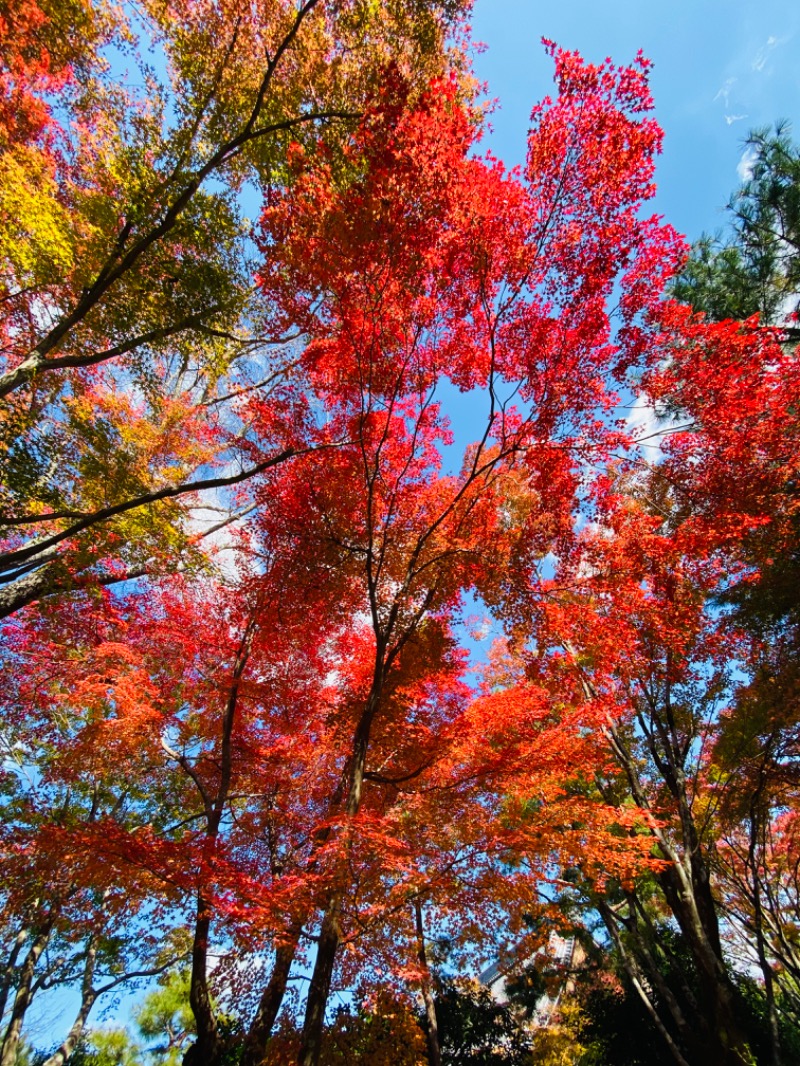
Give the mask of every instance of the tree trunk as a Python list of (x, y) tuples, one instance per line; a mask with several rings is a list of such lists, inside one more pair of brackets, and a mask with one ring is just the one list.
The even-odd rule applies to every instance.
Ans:
[[(197, 1031), (196, 1041), (187, 1049), (183, 1059), (184, 1066), (217, 1066), (224, 1050), (224, 1043), (219, 1033), (208, 984), (207, 960), (213, 902), (200, 888), (198, 892), (190, 984), (190, 1004), (195, 1020)], [(256, 622), (256, 612), (252, 611), (245, 628), (235, 658), (231, 684), (221, 724), (219, 783), (212, 802), (205, 787), (184, 758), (178, 760), (195, 783), (205, 806), (207, 822), (206, 833), (207, 857), (213, 856), (224, 810), (228, 800), (233, 770), (232, 763), (233, 755), (232, 740), (241, 681), (248, 661)]]
[(319, 1066), (325, 1014), (336, 955), (340, 941), (340, 929), (339, 922), (342, 898), (340, 893), (336, 893), (331, 899), (324, 916), (317, 947), (317, 955), (309, 989), (299, 1059), (300, 1066)]
[(692, 876), (691, 882), (672, 865), (662, 873), (660, 879), (672, 911), (685, 938), (697, 968), (701, 983), (701, 994), (705, 997), (710, 1018), (708, 1052), (720, 1066), (749, 1066), (752, 1058), (748, 1043), (738, 1021), (734, 990), (719, 949), (715, 950), (720, 941), (717, 917), (707, 879), (699, 881)]
[(442, 1066), (441, 1052), (438, 1035), (438, 1026), (430, 970), (428, 964), (425, 945), (423, 919), (421, 903), (417, 897), (415, 901), (415, 924), (417, 937), (418, 957), (423, 974), (421, 989), (425, 1009), (426, 1021), (425, 1027), (429, 1066)]
[(0, 1019), (5, 1018), (7, 1002), (16, 972), (17, 960), (28, 934), (27, 930), (23, 929), (16, 936), (8, 958), (3, 970), (3, 976), (0, 982)]
[[(707, 1029), (707, 1045), (705, 1055), (721, 1066), (746, 1066), (752, 1062), (752, 1055), (736, 1015), (735, 992), (723, 959), (716, 904), (711, 889), (708, 862), (697, 830), (687, 792), (687, 784), (680, 753), (685, 750), (675, 734), (668, 695), (663, 709), (651, 703), (649, 708), (657, 734), (643, 725), (652, 759), (674, 799), (680, 822), (680, 843), (676, 846), (658, 829), (653, 830), (667, 864), (658, 877), (667, 902), (685, 939), (700, 978), (700, 995), (705, 999), (705, 1008), (697, 1018), (697, 1030)], [(632, 797), (646, 812), (650, 807), (635, 760), (624, 740), (610, 722), (608, 733), (614, 755), (627, 776)], [(656, 734), (661, 738), (661, 749), (656, 742)]]
[[(247, 1037), (240, 1066), (260, 1066), (267, 1052), (269, 1038), (285, 994), (289, 973), (297, 951), (303, 924), (298, 918), (289, 933), (290, 939), (286, 945), (276, 951), (276, 962), (268, 984), (262, 995), (257, 1012)], [(318, 870), (318, 850), (331, 838), (331, 827), (325, 827), (314, 834), (314, 840), (306, 868), (308, 874)], [(342, 776), (332, 798), (331, 809), (335, 810), (342, 801), (347, 784)]]
[(39, 958), (47, 945), (52, 928), (52, 921), (48, 921), (37, 934), (28, 951), (20, 971), (14, 1003), (4, 1037), (0, 1057), (0, 1066), (16, 1066), (22, 1027), (25, 1015), (33, 997), (33, 980)]
[[(765, 994), (767, 1004), (772, 1055), (772, 1066), (782, 1066), (782, 1054), (779, 1022), (775, 998), (775, 986), (773, 970), (768, 958), (764, 930), (764, 920), (761, 888), (762, 884), (759, 855), (764, 853), (763, 843), (763, 796), (766, 785), (764, 764), (762, 764), (758, 787), (751, 798), (749, 814), (749, 839), (747, 868), (752, 879), (753, 920), (757, 952), (764, 980)], [(761, 838), (763, 847), (758, 847)]]
[(211, 922), (210, 905), (199, 892), (192, 955), (192, 966), (190, 982), (190, 1003), (197, 1030), (196, 1038), (183, 1057), (183, 1066), (218, 1066), (223, 1048), (218, 1029), (208, 986), (207, 971), (208, 942)]
[[(344, 893), (342, 887), (336, 887), (330, 895), (322, 920), (314, 969), (309, 987), (299, 1058), (299, 1066), (319, 1066), (324, 1020), (336, 955), (341, 938), (340, 922)], [(348, 821), (353, 819), (360, 808), (371, 726), (379, 704), (383, 677), (379, 662), (365, 709), (354, 733), (352, 753), (346, 773), (347, 793), (345, 812)], [(341, 879), (334, 875), (334, 883), (339, 886)], [(349, 849), (350, 843), (346, 838), (344, 848)]]
[(297, 926), (290, 931), (292, 939), (285, 945), (277, 949), (275, 961), (270, 979), (260, 999), (258, 1009), (249, 1029), (244, 1045), (240, 1066), (261, 1066), (267, 1051), (268, 1043), (284, 997), (292, 964), (296, 955), (301, 928)]
[[(611, 907), (600, 898), (597, 901), (597, 907), (610, 936), (616, 948), (625, 971), (645, 1010), (666, 1044), (673, 1059), (677, 1066), (690, 1066), (682, 1051), (692, 1048), (693, 1041), (674, 997), (666, 1000), (685, 1045), (683, 1050), (673, 1038), (659, 1013), (640, 976), (641, 966), (626, 948), (621, 937), (616, 917)], [(645, 967), (648, 979), (652, 979), (661, 989), (660, 974), (650, 958), (651, 965)], [(639, 947), (634, 939), (634, 949)]]
[(43, 1066), (64, 1066), (80, 1041), (89, 1015), (97, 998), (97, 994), (94, 987), (94, 974), (96, 959), (96, 943), (93, 936), (89, 942), (83, 976), (80, 1007), (68, 1035), (58, 1050), (44, 1062)]

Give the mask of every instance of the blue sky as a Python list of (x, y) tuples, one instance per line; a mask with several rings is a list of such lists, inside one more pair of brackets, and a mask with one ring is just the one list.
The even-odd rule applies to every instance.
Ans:
[(654, 63), (651, 81), (658, 119), (666, 135), (657, 175), (659, 191), (655, 209), (691, 240), (724, 224), (722, 208), (738, 182), (737, 167), (742, 157), (742, 143), (750, 129), (784, 118), (793, 122), (794, 140), (800, 140), (800, 5), (786, 0), (615, 0), (563, 0), (559, 3), (539, 3), (534, 0), (475, 0), (473, 36), (488, 46), (476, 59), (476, 72), (500, 104), (491, 120), (494, 131), (485, 142), (508, 166), (523, 162), (529, 114), (534, 103), (552, 90), (552, 63), (539, 43), (545, 36), (597, 63), (608, 55), (618, 64), (630, 61), (640, 47)]

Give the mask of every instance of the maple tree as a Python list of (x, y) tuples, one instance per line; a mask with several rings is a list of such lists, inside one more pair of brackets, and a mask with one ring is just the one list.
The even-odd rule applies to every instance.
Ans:
[[(355, 442), (326, 463), (323, 484), (306, 475), (304, 530), (318, 520), (325, 540), (340, 550), (335, 575), (353, 574), (370, 617), (372, 654), (368, 659), (335, 806), (345, 818), (345, 826), (325, 840), (348, 850), (367, 795), (367, 761), (379, 739), (393, 675), (402, 668), (422, 625), (447, 618), (465, 587), (491, 583), (505, 539), (500, 508), (505, 469), (529, 492), (538, 479), (559, 478), (568, 486), (577, 450), (601, 446), (607, 430), (600, 420), (586, 434), (583, 413), (605, 395), (605, 376), (616, 357), (603, 304), (618, 271), (636, 258), (652, 234), (635, 226), (635, 204), (650, 191), (651, 156), (658, 144), (658, 129), (635, 115), (647, 105), (642, 72), (586, 67), (574, 56), (556, 53), (561, 96), (537, 112), (531, 137), (527, 187), (465, 155), (468, 131), (445, 84), (434, 117), (419, 111), (403, 123), (392, 115), (388, 143), (381, 114), (367, 120), (358, 150), (364, 174), (339, 191), (334, 168), (309, 166), (299, 156), (299, 182), (265, 215), (268, 237), (282, 249), (281, 267), (262, 275), (262, 287), (288, 319), (303, 324), (313, 385), (328, 413), (330, 432)], [(462, 387), (483, 383), (489, 395), (486, 429), (458, 477), (438, 475), (435, 447), (445, 432), (432, 398), (443, 374)], [(324, 904), (306, 1010), (301, 1062), (317, 1062), (322, 1021), (342, 929), (344, 889), (337, 884)], [(629, 164), (605, 210), (599, 210), (598, 159), (613, 143), (616, 162)], [(550, 500), (539, 541), (542, 554), (560, 520)], [(526, 552), (536, 552), (536, 533), (529, 526), (522, 538)], [(582, 396), (564, 397), (577, 373), (582, 378)], [(328, 876), (340, 881), (345, 861), (337, 858)], [(575, 225), (568, 236), (552, 220), (561, 216)], [(261, 520), (271, 524), (278, 512), (271, 500)], [(548, 360), (540, 344), (543, 331), (553, 338)], [(565, 492), (560, 502), (569, 515), (573, 495)], [(520, 393), (519, 411), (502, 399)], [(405, 181), (414, 199), (402, 210)], [(494, 562), (482, 581), (487, 548)], [(452, 131), (453, 155), (446, 154), (448, 125)], [(542, 515), (533, 502), (531, 518)]]
[[(634, 984), (677, 1061), (689, 1061), (698, 1054), (697, 1043), (705, 1039), (716, 1055), (729, 1057), (732, 1062), (746, 1061), (746, 1038), (739, 1028), (733, 986), (725, 966), (717, 909), (713, 898), (709, 854), (714, 842), (701, 767), (726, 683), (725, 671), (736, 656), (736, 648), (701, 617), (702, 602), (691, 582), (686, 557), (671, 558), (667, 538), (654, 533), (655, 522), (626, 528), (622, 517), (612, 542), (593, 545), (586, 566), (596, 571), (587, 583), (598, 598), (596, 631), (586, 615), (561, 636), (577, 655), (576, 699), (582, 691), (605, 712), (607, 739), (622, 772), (621, 780), (599, 778), (594, 786), (606, 803), (618, 788), (642, 812), (658, 856), (667, 860), (661, 870), (638, 886), (600, 882), (589, 890)], [(654, 927), (648, 895), (655, 889), (674, 916), (691, 949), (692, 960), (702, 977), (701, 992), (708, 1002), (698, 1008), (687, 983), (680, 989), (680, 997), (671, 993), (663, 977), (665, 943)], [(603, 582), (612, 571), (613, 598), (603, 594)], [(706, 1033), (700, 1028), (703, 1017), (712, 1017)], [(621, 578), (627, 569), (628, 581), (624, 593)], [(666, 1026), (657, 1007), (670, 1018)], [(634, 941), (626, 950), (625, 933)]]
[[(532, 608), (539, 647), (561, 649), (553, 660), (561, 677), (572, 678), (574, 700), (587, 699), (605, 714), (603, 726), (620, 771), (616, 778), (595, 774), (594, 791), (605, 802), (621, 794), (648, 816), (655, 854), (667, 860), (663, 869), (636, 885), (596, 883), (579, 870), (588, 904), (600, 912), (630, 979), (679, 1063), (709, 1052), (721, 1061), (748, 1062), (748, 1037), (737, 1020), (737, 991), (723, 945), (723, 925), (729, 918), (718, 896), (746, 885), (745, 896), (727, 902), (752, 938), (764, 975), (772, 1041), (771, 1061), (782, 1061), (775, 991), (777, 956), (767, 950), (762, 923), (762, 842), (778, 832), (784, 804), (793, 809), (790, 765), (796, 751), (796, 720), (790, 675), (771, 703), (762, 684), (778, 660), (759, 634), (741, 628), (746, 615), (727, 616), (719, 601), (747, 601), (750, 587), (770, 578), (770, 551), (790, 553), (794, 542), (793, 473), (796, 456), (796, 353), (776, 333), (753, 322), (709, 324), (684, 307), (666, 304), (652, 322), (643, 388), (652, 405), (664, 404), (679, 424), (668, 429), (660, 463), (626, 462), (597, 483), (598, 525), (577, 537), (571, 552), (562, 556), (557, 578), (541, 587), (545, 598)], [(698, 993), (687, 976), (676, 992), (664, 979), (672, 964), (654, 917), (665, 910), (677, 921), (702, 984)], [(760, 697), (772, 708), (771, 729), (760, 726), (754, 711)], [(789, 921), (795, 905), (791, 888), (779, 904)], [(533, 668), (548, 673), (553, 666), (545, 660)], [(720, 835), (729, 842), (724, 850), (716, 846)], [(703, 1017), (714, 1018), (705, 1036)]]
[[(389, 60), (423, 83), (445, 63), (444, 35), (461, 17), (463, 4), (397, 0), (384, 12), (358, 0), (308, 0), (302, 5), (144, 4), (138, 14), (110, 4), (37, 4), (33, 1), (3, 6), (3, 173), (0, 177), (0, 211), (4, 220), (3, 267), (3, 492), (2, 611), (5, 616), (41, 596), (80, 585), (115, 582), (192, 561), (192, 532), (185, 494), (242, 483), (253, 471), (241, 464), (240, 427), (229, 408), (242, 391), (275, 387), (293, 364), (287, 338), (265, 329), (260, 301), (253, 299), (253, 247), (239, 198), (247, 186), (262, 191), (282, 179), (289, 140), (335, 145), (359, 114)], [(284, 461), (292, 452), (291, 434), (276, 441), (267, 463)], [(159, 49), (162, 63), (148, 63), (145, 49)]]
[[(796, 455), (797, 425), (796, 406), (797, 202), (798, 185), (797, 148), (790, 142), (788, 125), (780, 124), (774, 130), (755, 131), (748, 140), (750, 175), (730, 203), (734, 221), (726, 247), (714, 256), (691, 259), (674, 290), (712, 321), (721, 316), (715, 294), (730, 265), (760, 276), (745, 304), (736, 286), (729, 286), (736, 301), (732, 314), (760, 312), (761, 321), (775, 328), (761, 331), (762, 358), (738, 338), (730, 344), (734, 359), (715, 359), (720, 369), (737, 364), (739, 417), (723, 426), (720, 403), (724, 389), (714, 367), (706, 367), (701, 377), (683, 368), (675, 379), (686, 378), (688, 387), (675, 384), (676, 407), (686, 406), (699, 431), (689, 447), (701, 461), (709, 480), (683, 466), (680, 482), (697, 500), (709, 489), (722, 521), (739, 521), (725, 561), (728, 574), (719, 597), (751, 639), (747, 677), (726, 720), (716, 749), (715, 770), (719, 774), (723, 845), (717, 853), (723, 910), (749, 943), (762, 971), (768, 1008), (774, 1061), (779, 1061), (782, 1021), (795, 1011), (791, 963), (786, 960), (785, 922), (791, 926), (798, 901), (789, 856), (796, 810), (794, 776), (797, 748), (795, 663), (798, 632), (795, 594), (797, 555)], [(739, 496), (720, 493), (723, 470)], [(672, 469), (681, 471), (680, 456), (676, 456)], [(740, 435), (735, 446), (730, 432), (732, 428)]]
[[(132, 884), (120, 877), (120, 868), (107, 853), (93, 862), (91, 839), (109, 818), (123, 826), (135, 810), (140, 816), (146, 802), (111, 765), (99, 766), (97, 758), (69, 745), (80, 736), (81, 712), (69, 700), (55, 670), (51, 644), (43, 656), (41, 640), (29, 632), (24, 640), (8, 642), (16, 667), (5, 696), (3, 736), (5, 759), (2, 775), (3, 817), (1, 847), (6, 876), (2, 900), (3, 978), (0, 994), (4, 1017), (1, 1062), (16, 1063), (23, 1024), (35, 997), (52, 988), (72, 984), (79, 985), (78, 1007), (61, 1044), (47, 1059), (49, 1066), (64, 1064), (79, 1041), (89, 1015), (97, 999), (135, 980), (154, 976), (172, 966), (180, 950), (169, 950), (169, 924), (153, 905), (152, 886), (145, 876)], [(71, 629), (63, 627), (57, 639), (74, 657), (87, 630), (79, 625)], [(70, 681), (78, 686), (78, 699), (101, 687), (97, 674), (80, 677), (74, 672)], [(147, 934), (140, 929), (145, 915), (150, 928)], [(51, 714), (42, 715), (42, 700)]]
[(729, 921), (742, 931), (740, 935), (752, 948), (763, 976), (773, 1046), (780, 1049), (782, 1016), (797, 1019), (795, 931), (799, 900), (796, 865), (797, 799), (793, 768), (797, 750), (796, 700), (785, 676), (771, 677), (766, 685), (760, 671), (736, 703), (715, 751), (715, 768), (720, 778), (722, 831), (715, 864), (722, 899), (721, 906)]

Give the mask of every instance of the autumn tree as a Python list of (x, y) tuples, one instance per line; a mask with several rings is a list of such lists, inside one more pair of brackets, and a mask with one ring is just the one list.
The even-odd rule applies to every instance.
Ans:
[[(572, 676), (573, 700), (585, 699), (605, 716), (599, 722), (618, 765), (618, 776), (595, 772), (585, 787), (606, 802), (623, 794), (643, 814), (663, 868), (645, 881), (588, 883), (587, 903), (600, 912), (628, 974), (677, 1061), (687, 1061), (711, 1047), (720, 1061), (748, 1061), (748, 1037), (740, 1025), (735, 984), (723, 934), (728, 917), (719, 896), (726, 891), (716, 844), (728, 824), (740, 850), (742, 823), (725, 823), (725, 813), (751, 811), (748, 880), (764, 835), (777, 829), (779, 794), (794, 747), (793, 700), (774, 715), (769, 738), (753, 717), (769, 657), (762, 638), (742, 626), (743, 614), (727, 617), (719, 602), (745, 600), (771, 563), (758, 548), (791, 544), (793, 521), (791, 494), (797, 425), (794, 415), (797, 359), (771, 330), (734, 322), (708, 323), (680, 305), (665, 304), (648, 325), (650, 366), (641, 383), (653, 406), (673, 412), (678, 424), (667, 428), (660, 461), (652, 465), (635, 456), (598, 480), (596, 526), (588, 528), (562, 556), (555, 581), (541, 585), (542, 600), (532, 608), (540, 656), (529, 664), (537, 676)], [(688, 945), (692, 966), (701, 977), (699, 998), (687, 976), (677, 996), (664, 977), (677, 971), (656, 930), (661, 913), (672, 915)], [(761, 958), (772, 1031), (771, 1060), (782, 1061), (773, 984), (775, 959), (768, 963), (756, 936), (755, 953)], [(763, 877), (745, 909), (750, 930), (759, 928)], [(702, 1017), (710, 1014), (714, 1021), (704, 1037)], [(776, 783), (768, 800), (765, 774)]]
[[(657, 396), (689, 424), (670, 447), (663, 472), (672, 480), (687, 516), (716, 543), (722, 568), (715, 600), (732, 612), (732, 620), (748, 636), (747, 679), (736, 694), (716, 748), (715, 773), (720, 774), (719, 805), (731, 821), (724, 822), (727, 846), (720, 850), (722, 890), (728, 897), (733, 922), (744, 922), (764, 977), (776, 1062), (780, 1054), (775, 979), (784, 966), (766, 947), (762, 908), (772, 894), (765, 866), (774, 832), (777, 844), (785, 815), (788, 832), (796, 806), (792, 769), (797, 749), (796, 674), (794, 663), (799, 628), (792, 589), (797, 555), (796, 483), (795, 462), (798, 428), (795, 398), (798, 367), (796, 348), (784, 330), (761, 329), (748, 335), (746, 327), (733, 322), (707, 328), (714, 345), (704, 365), (689, 366), (680, 359), (673, 372), (663, 369), (653, 378)], [(788, 921), (796, 905), (796, 892), (781, 893), (781, 906)], [(721, 403), (735, 404), (735, 417), (723, 416)], [(756, 172), (765, 182), (760, 195), (766, 199), (766, 163)], [(765, 156), (774, 165), (787, 144)], [(791, 201), (791, 180), (782, 186)], [(775, 189), (782, 187), (774, 174)]]
[[(3, 115), (0, 211), (4, 220), (3, 267), (3, 500), (3, 615), (54, 590), (120, 580), (193, 561), (193, 541), (185, 494), (239, 484), (250, 474), (238, 446), (243, 430), (230, 407), (243, 390), (266, 395), (289, 375), (294, 359), (290, 336), (270, 331), (253, 290), (254, 250), (242, 203), (246, 188), (256, 200), (284, 179), (289, 142), (336, 147), (392, 63), (418, 85), (447, 65), (445, 38), (462, 17), (462, 3), (398, 2), (381, 11), (359, 0), (276, 5), (144, 4), (139, 18), (111, 4), (39, 4), (32, 2), (3, 5)], [(284, 426), (260, 466), (289, 458), (294, 446), (290, 427)], [(243, 502), (227, 498), (223, 506), (235, 513)], [(148, 63), (147, 50), (159, 52), (159, 63)]]
[[(6, 632), (8, 684), (4, 697), (1, 843), (5, 876), (2, 898), (3, 974), (0, 996), (4, 1019), (1, 1061), (15, 1063), (26, 1017), (34, 1000), (50, 989), (76, 984), (79, 1004), (58, 1048), (47, 1059), (49, 1066), (61, 1066), (77, 1046), (96, 1001), (128, 983), (157, 975), (173, 964), (181, 951), (169, 942), (170, 921), (159, 908), (146, 875), (130, 882), (107, 849), (101, 855), (92, 842), (110, 819), (120, 827), (159, 817), (157, 797), (146, 798), (133, 780), (105, 760), (110, 753), (93, 750), (87, 726), (106, 702), (120, 701), (128, 678), (119, 677), (119, 688), (105, 676), (112, 663), (102, 652), (79, 665), (77, 659), (87, 642), (94, 644), (103, 625), (102, 612), (88, 610), (79, 621), (60, 625), (56, 636), (45, 620), (25, 631)], [(57, 669), (59, 653), (69, 658), (72, 668), (66, 676)]]
[(785, 1018), (798, 1027), (796, 924), (800, 906), (800, 890), (795, 859), (798, 803), (795, 767), (798, 747), (797, 708), (793, 671), (786, 669), (765, 678), (767, 667), (759, 662), (748, 685), (741, 690), (714, 751), (714, 770), (718, 778), (721, 832), (715, 863), (723, 912), (756, 958), (762, 974), (773, 1045), (778, 1049), (784, 1041)]
[[(610, 432), (602, 420), (585, 421), (589, 408), (611, 402), (606, 380), (620, 354), (612, 343), (605, 302), (619, 270), (657, 255), (667, 232), (636, 223), (637, 204), (651, 192), (652, 156), (659, 146), (659, 130), (642, 114), (649, 106), (643, 68), (588, 67), (573, 55), (555, 52), (560, 96), (535, 111), (525, 185), (465, 154), (472, 136), (448, 83), (435, 87), (423, 108), (404, 117), (391, 97), (363, 125), (351, 148), (355, 174), (297, 155), (297, 181), (264, 215), (268, 249), (281, 248), (262, 273), (262, 287), (288, 321), (300, 321), (309, 340), (304, 357), (314, 389), (338, 439), (351, 441), (303, 488), (304, 523), (337, 558), (333, 572), (351, 577), (369, 619), (366, 635), (372, 650), (357, 689), (334, 807), (342, 821), (326, 840), (331, 856), (326, 874), (333, 886), (321, 909), (316, 958), (308, 995), (301, 1062), (316, 1063), (324, 1011), (342, 933), (345, 873), (370, 789), (370, 754), (392, 719), (391, 687), (425, 629), (446, 623), (467, 587), (490, 590), (520, 553), (543, 554), (569, 521), (577, 484), (576, 457), (604, 447)], [(483, 387), (487, 397), (485, 429), (456, 477), (438, 473), (447, 432), (433, 398), (443, 376), (461, 388)], [(515, 478), (517, 491), (528, 500), (523, 526), (508, 530), (501, 514)], [(271, 500), (261, 519), (269, 529), (279, 513)], [(555, 483), (562, 494), (540, 502)]]
[[(659, 530), (663, 520), (632, 503), (615, 511), (604, 528), (584, 535), (571, 564), (562, 563), (549, 599), (540, 606), (543, 622), (536, 639), (544, 655), (529, 668), (559, 678), (561, 687), (572, 681), (572, 699), (590, 701), (618, 766), (618, 772), (596, 768), (584, 788), (603, 802), (626, 799), (641, 813), (641, 831), (650, 835), (663, 868), (638, 883), (605, 876), (587, 878), (585, 866), (578, 866), (573, 877), (588, 891), (587, 904), (598, 910), (640, 996), (678, 1062), (688, 1062), (701, 1053), (702, 1040), (723, 1061), (747, 1061), (746, 1038), (739, 1028), (734, 991), (723, 953), (719, 917), (712, 891), (710, 854), (713, 839), (700, 770), (729, 680), (725, 674), (737, 651), (703, 615), (702, 579), (692, 554), (678, 555), (669, 537)], [(674, 917), (692, 949), (692, 962), (702, 976), (703, 1002), (698, 1004), (688, 979), (676, 996), (665, 981), (664, 945), (655, 932), (650, 892), (663, 893), (663, 905)]]
[[(800, 277), (798, 273), (800, 172), (797, 146), (792, 143), (790, 126), (781, 122), (773, 129), (752, 132), (744, 149), (750, 175), (729, 202), (730, 226), (718, 250), (712, 253), (710, 238), (694, 248), (683, 270), (671, 285), (673, 293), (711, 321), (742, 320), (758, 313), (760, 324), (780, 329), (775, 335), (791, 351), (798, 338), (793, 319), (797, 309)], [(759, 577), (728, 590), (727, 598), (736, 605), (741, 622), (787, 650), (777, 654), (785, 657), (798, 625), (794, 590), (797, 583), (798, 535), (796, 516), (796, 484), (788, 448), (778, 454), (767, 445), (761, 464), (762, 478), (768, 464), (786, 464), (782, 488), (775, 482), (768, 490), (772, 500), (761, 499), (765, 522), (749, 536), (750, 560)], [(660, 400), (682, 416), (697, 417), (696, 407), (681, 408), (683, 389), (679, 386), (672, 398), (661, 392)], [(788, 435), (792, 433), (796, 418), (779, 395), (776, 408), (786, 411)], [(792, 356), (782, 356), (783, 371), (792, 382), (794, 374)], [(764, 395), (762, 384), (757, 385), (760, 395)]]

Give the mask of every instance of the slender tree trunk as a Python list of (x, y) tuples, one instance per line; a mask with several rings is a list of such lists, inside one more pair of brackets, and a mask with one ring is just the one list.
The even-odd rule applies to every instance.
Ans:
[[(183, 1059), (184, 1066), (217, 1066), (224, 1049), (224, 1043), (219, 1033), (208, 983), (208, 950), (213, 902), (201, 886), (198, 890), (190, 985), (190, 1004), (195, 1020), (197, 1032), (196, 1040), (187, 1050)], [(206, 787), (184, 758), (179, 756), (179, 761), (194, 782), (200, 793), (206, 812), (206, 845), (208, 857), (213, 857), (223, 815), (228, 799), (233, 770), (233, 734), (241, 680), (248, 661), (255, 627), (256, 610), (250, 614), (239, 645), (234, 663), (231, 683), (221, 723), (219, 781), (213, 799)]]
[[(694, 1028), (688, 1022), (683, 1008), (664, 977), (658, 960), (651, 947), (655, 940), (654, 931), (648, 928), (641, 930), (640, 923), (636, 920), (640, 907), (634, 893), (629, 893), (628, 897), (630, 910), (632, 915), (630, 931), (640, 965), (668, 1010), (677, 1030), (679, 1040), (686, 1051), (699, 1050), (699, 1039), (706, 1030)], [(680, 990), (684, 1001), (689, 1007), (695, 1018), (695, 1026), (703, 1020), (692, 990), (685, 980)], [(609, 920), (613, 922), (613, 915), (608, 907), (608, 917), (603, 913), (607, 926)]]
[(442, 1060), (438, 1034), (438, 1025), (432, 986), (432, 981), (425, 946), (422, 906), (420, 901), (417, 897), (414, 904), (415, 912), (415, 923), (417, 939), (418, 957), (423, 974), (421, 989), (425, 1009), (426, 1021), (425, 1026), (429, 1066), (442, 1066)]
[(610, 907), (604, 901), (598, 900), (598, 909), (618, 952), (624, 968), (647, 1013), (664, 1040), (677, 1066), (689, 1066), (687, 1059), (665, 1025), (643, 984), (636, 964), (627, 950), (620, 936), (618, 926)]
[(290, 972), (297, 950), (300, 934), (300, 925), (292, 928), (290, 941), (277, 949), (275, 961), (270, 979), (262, 994), (256, 1014), (250, 1027), (244, 1045), (240, 1066), (259, 1066), (264, 1060), (270, 1037), (284, 998)]
[[(344, 897), (343, 888), (335, 887), (328, 900), (323, 917), (317, 947), (317, 953), (310, 983), (298, 1062), (302, 1066), (319, 1066), (325, 1014), (336, 956), (341, 939), (340, 922)], [(371, 726), (379, 705), (383, 677), (379, 659), (369, 697), (354, 734), (352, 753), (346, 773), (347, 793), (345, 812), (348, 822), (353, 819), (360, 808)], [(340, 886), (341, 878), (334, 875), (334, 884)], [(346, 850), (351, 842), (347, 838), (343, 844)]]
[(59, 1049), (44, 1062), (43, 1066), (64, 1066), (80, 1040), (90, 1013), (97, 998), (97, 994), (94, 987), (94, 976), (96, 960), (96, 942), (93, 936), (89, 942), (82, 981), (80, 1006), (70, 1031)]
[(16, 937), (3, 970), (2, 982), (0, 980), (0, 1020), (5, 1016), (8, 999), (16, 972), (18, 956), (28, 936), (27, 930), (21, 928)]
[(759, 869), (759, 836), (762, 825), (760, 814), (762, 793), (764, 781), (762, 776), (759, 787), (753, 796), (750, 807), (750, 825), (748, 855), (748, 864), (752, 881), (752, 893), (754, 925), (758, 958), (764, 981), (770, 1031), (773, 1066), (782, 1066), (782, 1055), (779, 1023), (776, 1006), (773, 969), (767, 957), (761, 887), (762, 882)]
[[(773, 1066), (783, 1066), (783, 1060), (780, 1037), (780, 1030), (775, 998), (775, 985), (773, 971), (766, 954), (763, 930), (761, 926), (760, 899), (757, 904), (759, 911), (757, 918), (758, 927), (756, 931), (757, 949), (760, 965), (764, 979), (766, 1003), (767, 1003)], [(755, 891), (758, 898), (760, 892), (756, 886)]]
[(0, 1066), (16, 1066), (22, 1027), (25, 1015), (33, 998), (33, 981), (38, 961), (49, 940), (52, 929), (52, 921), (48, 921), (39, 931), (31, 944), (20, 971), (14, 1003), (4, 1037), (0, 1057)]
[[(267, 986), (262, 994), (257, 1012), (252, 1022), (244, 1047), (240, 1066), (260, 1066), (267, 1052), (269, 1039), (284, 997), (291, 967), (297, 952), (303, 925), (301, 920), (297, 919), (289, 931), (289, 938), (286, 944), (276, 951), (276, 961)], [(327, 826), (314, 834), (314, 839), (305, 870), (310, 874), (318, 870), (318, 851), (330, 838), (332, 830)], [(346, 782), (343, 776), (332, 797), (331, 808), (335, 810), (340, 804), (345, 793)]]
[(710, 1018), (710, 1052), (719, 1066), (748, 1066), (753, 1060), (748, 1043), (738, 1021), (734, 989), (721, 954), (718, 922), (707, 879), (699, 883), (695, 878), (682, 877), (673, 865), (661, 874), (661, 882), (671, 909), (684, 935), (701, 979), (701, 992), (705, 997)]
[(222, 1051), (222, 1041), (219, 1034), (208, 985), (207, 966), (208, 948), (211, 920), (210, 902), (199, 891), (197, 902), (197, 912), (192, 952), (192, 965), (190, 981), (190, 1003), (197, 1031), (196, 1039), (186, 1052), (183, 1059), (184, 1066), (216, 1066)]

